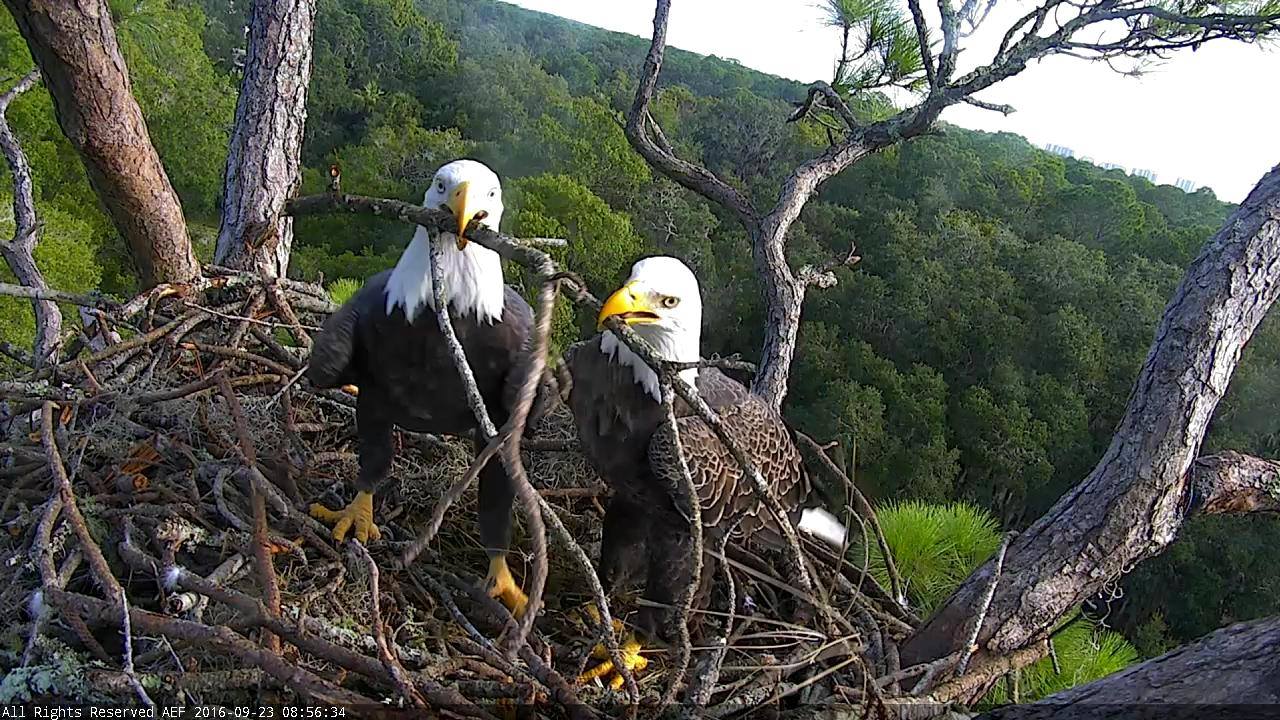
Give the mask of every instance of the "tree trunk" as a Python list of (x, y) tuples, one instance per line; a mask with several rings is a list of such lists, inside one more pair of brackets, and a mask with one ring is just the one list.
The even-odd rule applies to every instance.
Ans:
[(1259, 705), (1280, 703), (1280, 618), (1273, 618), (1234, 625), (1217, 631), (1193, 643), (1093, 682), (1066, 690), (1029, 705), (1005, 707), (980, 716), (981, 720), (1036, 720), (1054, 718), (1085, 718), (1134, 717), (1135, 706), (1157, 706), (1138, 716), (1169, 718), (1178, 717), (1192, 718), (1220, 716), (1211, 705)]
[(144, 287), (162, 283), (188, 283), (199, 277), (200, 269), (189, 239), (179, 200), (152, 145), (142, 113), (133, 96), (125, 62), (120, 53), (106, 0), (4, 0), (42, 73), (54, 102), (55, 116), (86, 167), (88, 178), (116, 227), (128, 243)]
[(292, 218), (280, 215), (285, 203), (300, 185), (300, 155), (306, 116), (306, 101), (312, 61), (312, 40), (315, 11), (315, 0), (254, 0), (252, 11), (246, 64), (227, 161), (222, 222), (216, 246), (215, 263), (243, 270), (255, 270), (273, 278), (286, 274), (293, 233)]
[[(1152, 557), (1172, 541), (1189, 511), (1227, 511), (1260, 507), (1256, 499), (1231, 500), (1231, 492), (1254, 497), (1266, 482), (1251, 484), (1219, 463), (1193, 464), (1209, 421), (1229, 381), (1246, 343), (1280, 292), (1280, 169), (1269, 172), (1194, 261), (1169, 304), (1110, 447), (1090, 475), (1009, 546), (992, 601), (980, 628), (972, 673), (986, 661), (1024, 647), (1043, 637), (1063, 615), (1145, 558)], [(992, 582), (993, 563), (989, 562), (973, 574), (901, 650), (904, 667), (964, 650), (979, 602)], [(1265, 463), (1248, 472), (1275, 472), (1273, 464)], [(1235, 487), (1206, 487), (1207, 477)]]
[[(17, 96), (33, 87), (39, 81), (39, 71), (33, 70), (0, 97), (0, 146), (12, 175), (14, 192), (13, 203), (15, 230), (13, 240), (0, 243), (0, 253), (21, 285), (46, 293), (49, 288), (35, 262), (34, 253), (40, 231), (33, 195), (33, 185), (30, 163), (8, 123), (5, 114), (9, 105)], [(32, 299), (37, 329), (33, 346), (32, 365), (38, 369), (57, 352), (63, 318), (56, 302), (44, 299)]]

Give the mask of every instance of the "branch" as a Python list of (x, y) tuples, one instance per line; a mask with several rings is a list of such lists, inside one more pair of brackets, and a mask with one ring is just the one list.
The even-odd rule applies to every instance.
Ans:
[[(344, 689), (298, 666), (287, 663), (277, 655), (254, 644), (225, 626), (212, 626), (167, 617), (129, 607), (128, 612), (132, 625), (145, 635), (161, 635), (171, 639), (180, 639), (229, 653), (246, 666), (256, 666), (306, 698), (330, 704), (352, 707), (375, 708), (380, 706), (372, 699)], [(78, 615), (98, 624), (112, 624), (122, 607), (90, 597), (55, 589), (46, 592), (46, 599), (55, 607), (67, 613)]]
[(1006, 116), (1016, 112), (1016, 108), (1007, 104), (997, 104), (991, 103), (974, 98), (970, 96), (963, 97), (962, 102), (979, 108), (1001, 113)]
[[(40, 296), (51, 292), (35, 261), (33, 251), (38, 240), (39, 228), (34, 199), (31, 166), (16, 136), (10, 127), (6, 115), (8, 107), (15, 98), (33, 87), (40, 78), (39, 70), (32, 70), (13, 87), (0, 96), (0, 145), (13, 178), (14, 191), (13, 206), (15, 225), (14, 238), (8, 242), (0, 242), (0, 253), (17, 279), (30, 293), (36, 321), (33, 357), (37, 370), (47, 360), (55, 357), (61, 332), (62, 318), (59, 308), (47, 297)], [(0, 283), (5, 288), (13, 288), (7, 283)]]
[[(841, 118), (849, 132), (857, 132), (862, 126), (845, 101), (828, 83), (819, 81), (811, 85), (805, 100), (787, 117), (786, 122), (795, 122), (808, 116), (814, 107), (833, 111)], [(817, 103), (818, 98), (825, 99), (825, 104)]]
[(1223, 453), (1199, 458), (1191, 466), (1189, 479), (1191, 503), (1190, 512), (1197, 514), (1238, 514), (1256, 512), (1280, 512), (1280, 465), (1275, 462), (1230, 451)]
[(650, 165), (675, 182), (717, 203), (735, 213), (743, 224), (749, 226), (757, 222), (757, 214), (746, 197), (705, 168), (685, 161), (675, 156), (666, 142), (661, 147), (650, 135), (651, 128), (660, 134), (660, 129), (650, 115), (649, 107), (656, 91), (657, 80), (665, 51), (667, 27), (671, 4), (670, 0), (657, 0), (653, 24), (654, 28), (651, 45), (643, 65), (635, 97), (624, 127), (625, 134), (632, 146)]
[(926, 75), (927, 81), (931, 89), (938, 89), (938, 82), (928, 36), (928, 28), (919, 0), (907, 0), (915, 29), (922, 62)]
[(980, 716), (980, 720), (1037, 720), (1066, 717), (1099, 720), (1120, 707), (1164, 707), (1195, 711), (1185, 716), (1214, 714), (1214, 706), (1265, 706), (1280, 703), (1280, 692), (1274, 680), (1280, 672), (1280, 654), (1274, 652), (1280, 640), (1280, 616), (1234, 625), (1215, 632), (1193, 643), (1090, 683), (1070, 688), (1030, 705), (1005, 707)]
[(425, 710), (427, 706), (425, 701), (412, 685), (404, 668), (399, 661), (388, 641), (381, 612), (380, 589), (380, 572), (377, 564), (367, 550), (358, 540), (353, 538), (352, 544), (356, 551), (364, 561), (369, 573), (370, 599), (374, 636), (382, 663), (393, 678), (403, 698), (417, 708)]
[(703, 524), (700, 500), (687, 463), (674, 410), (674, 392), (669, 382), (664, 382), (661, 387), (661, 396), (665, 422), (671, 435), (676, 462), (680, 474), (681, 486), (678, 490), (682, 494), (687, 505), (691, 544), (691, 573), (687, 586), (681, 589), (677, 601), (677, 607), (679, 611), (677, 657), (669, 685), (663, 696), (662, 703), (668, 705), (674, 703), (690, 661), (692, 650), (688, 624), (694, 598), (701, 579), (703, 563)]

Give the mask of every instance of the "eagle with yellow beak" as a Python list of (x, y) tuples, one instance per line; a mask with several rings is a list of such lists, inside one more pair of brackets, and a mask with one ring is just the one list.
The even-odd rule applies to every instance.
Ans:
[[(504, 282), (500, 255), (466, 239), (464, 233), (473, 218), (482, 226), (497, 229), (504, 211), (499, 177), (488, 167), (477, 161), (462, 158), (439, 168), (422, 202), (425, 208), (448, 208), (458, 220), (456, 233), (440, 233), (435, 239), (421, 226), (393, 269), (375, 275), (325, 323), (314, 344), (307, 376), (320, 389), (354, 385), (358, 389), (356, 415), (359, 461), (355, 498), (343, 509), (336, 511), (315, 503), (311, 508), (312, 515), (333, 525), (333, 536), (341, 542), (350, 530), (361, 542), (381, 536), (374, 520), (374, 494), (390, 471), (393, 453), (393, 425), (417, 432), (460, 435), (477, 430), (477, 422), (468, 404), (462, 382), (436, 319), (430, 260), (433, 242), (437, 245), (452, 323), (493, 423), (502, 426), (515, 399), (534, 321), (529, 303)], [(479, 476), (479, 535), (489, 557), (488, 591), (519, 615), (528, 601), (507, 565), (514, 488), (500, 462), (489, 462)], [(535, 414), (548, 392), (544, 386)]]
[[(669, 639), (673, 604), (692, 579), (692, 545), (688, 515), (674, 499), (684, 495), (676, 442), (683, 450), (701, 509), (705, 548), (713, 548), (724, 533), (732, 531), (741, 538), (777, 547), (782, 535), (770, 513), (762, 507), (736, 461), (707, 424), (680, 399), (675, 400), (676, 430), (665, 420), (658, 374), (604, 326), (607, 319), (618, 317), (655, 348), (661, 359), (674, 362), (698, 362), (703, 311), (697, 278), (683, 262), (673, 257), (650, 257), (636, 263), (626, 284), (607, 299), (597, 318), (602, 334), (571, 347), (565, 358), (574, 380), (569, 400), (584, 455), (613, 491), (605, 516), (598, 574), (606, 593), (613, 593), (643, 562), (645, 605), (637, 612), (636, 633), (627, 637), (621, 648), (629, 669), (642, 669), (648, 662), (641, 654), (642, 639)], [(794, 524), (836, 546), (844, 542), (845, 529), (832, 515), (817, 507), (806, 508), (811, 487), (791, 430), (771, 406), (716, 368), (689, 368), (680, 373), (741, 443)], [(707, 601), (714, 565), (705, 561), (695, 607)], [(611, 673), (613, 664), (606, 662), (582, 676), (585, 681)], [(615, 675), (610, 682), (617, 688), (623, 680)]]

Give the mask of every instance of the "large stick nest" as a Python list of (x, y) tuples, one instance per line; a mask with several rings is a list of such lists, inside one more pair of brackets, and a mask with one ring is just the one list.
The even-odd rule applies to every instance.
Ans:
[[(4, 401), (0, 473), (8, 483), (0, 516), (5, 528), (0, 596), (8, 610), (0, 701), (39, 699), (221, 703), (327, 701), (372, 709), (380, 703), (447, 705), (457, 714), (487, 716), (506, 704), (537, 705), (540, 711), (588, 716), (626, 701), (624, 694), (576, 681), (602, 632), (577, 610), (593, 597), (582, 566), (564, 544), (573, 541), (591, 558), (598, 550), (606, 489), (574, 448), (572, 418), (562, 404), (543, 417), (523, 455), (531, 479), (572, 538), (549, 537), (548, 580), (535, 630), (523, 648), (508, 648), (509, 616), (480, 587), (487, 561), (475, 533), (475, 489), (465, 491), (424, 553), (406, 567), (400, 556), (473, 459), (471, 440), (398, 432), (392, 483), (378, 497), (382, 540), (368, 548), (339, 544), (306, 512), (309, 502), (343, 505), (356, 470), (353, 397), (342, 391), (312, 389), (301, 376), (311, 335), (332, 307), (320, 287), (222, 274), (185, 293), (162, 289), (105, 312), (73, 342), (59, 364), (0, 383)], [(761, 703), (833, 702), (877, 706), (907, 682), (933, 682), (931, 667), (901, 673), (892, 648), (916, 621), (868, 576), (812, 545), (804, 552), (818, 602), (801, 602), (779, 558), (730, 545), (723, 563), (707, 548), (721, 587), (710, 606), (690, 614), (694, 653), (678, 697), (724, 715)], [(642, 701), (660, 698), (675, 680), (666, 652), (654, 650), (650, 667), (637, 678)], [(522, 576), (521, 548), (530, 547), (519, 523), (512, 556)], [(636, 603), (624, 598), (613, 609), (622, 618)], [(131, 622), (129, 643), (121, 633), (127, 605)]]

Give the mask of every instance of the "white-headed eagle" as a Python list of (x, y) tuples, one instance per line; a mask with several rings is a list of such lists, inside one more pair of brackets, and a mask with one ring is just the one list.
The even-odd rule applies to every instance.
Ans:
[[(391, 469), (393, 426), (429, 433), (464, 434), (478, 427), (464, 393), (464, 388), (435, 316), (433, 286), (430, 267), (431, 236), (420, 226), (394, 268), (375, 275), (325, 323), (314, 344), (307, 377), (319, 388), (357, 385), (357, 426), (359, 461), (355, 499), (339, 512), (314, 504), (311, 514), (334, 525), (334, 536), (341, 541), (350, 529), (362, 541), (380, 536), (373, 515), (373, 494)], [(515, 290), (505, 285), (500, 255), (463, 237), (470, 220), (496, 230), (504, 210), (499, 177), (481, 162), (465, 159), (447, 163), (437, 171), (423, 201), (424, 208), (448, 208), (457, 218), (457, 233), (440, 233), (436, 239), (451, 319), (493, 423), (503, 425), (516, 395), (533, 322), (532, 308)], [(479, 525), (481, 541), (490, 557), (487, 582), (491, 593), (518, 614), (528, 600), (510, 573), (506, 558), (511, 532), (511, 511), (514, 489), (500, 462), (492, 461), (479, 476)]]
[[(644, 561), (646, 606), (641, 608), (635, 624), (642, 634), (656, 640), (668, 636), (670, 613), (652, 606), (670, 608), (692, 578), (691, 537), (687, 520), (674, 499), (683, 487), (671, 426), (665, 421), (658, 375), (610, 331), (571, 347), (565, 358), (574, 381), (570, 401), (584, 455), (614, 491), (606, 511), (598, 572), (606, 594), (614, 590)], [(834, 544), (843, 543), (844, 529), (829, 513), (817, 508), (805, 509), (811, 490), (792, 432), (772, 407), (716, 368), (687, 369), (680, 373), (739, 440), (793, 522)], [(650, 257), (636, 263), (626, 284), (609, 297), (598, 316), (600, 329), (609, 317), (619, 317), (655, 348), (665, 361), (690, 362), (699, 361), (703, 306), (696, 276), (682, 261), (671, 257)], [(678, 435), (700, 503), (706, 548), (715, 547), (717, 536), (732, 529), (747, 538), (777, 547), (781, 533), (730, 453), (706, 423), (678, 398), (674, 406)], [(632, 635), (621, 648), (630, 670), (644, 667), (640, 638)], [(612, 665), (605, 663), (583, 677), (592, 678), (608, 674)], [(711, 576), (711, 563), (704, 563), (703, 586)]]

